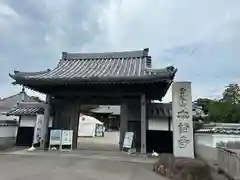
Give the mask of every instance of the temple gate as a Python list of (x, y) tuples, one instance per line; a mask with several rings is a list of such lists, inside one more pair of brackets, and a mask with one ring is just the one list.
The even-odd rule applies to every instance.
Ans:
[(54, 114), (53, 128), (58, 129), (71, 129), (74, 131), (73, 148), (77, 148), (77, 137), (80, 106), (82, 104), (121, 105), (120, 140), (119, 138), (120, 149), (123, 142), (125, 132), (129, 130), (131, 122), (140, 122), (140, 129), (137, 138), (139, 143), (138, 147), (142, 153), (146, 153), (146, 143), (147, 115), (147, 108), (151, 100), (161, 100), (166, 93), (173, 81), (177, 69), (171, 66), (161, 69), (153, 69), (152, 66), (151, 56), (148, 55), (148, 49), (143, 50), (119, 52), (99, 53), (71, 53), (63, 52), (57, 67), (52, 70), (48, 70), (37, 72), (25, 72), (15, 71), (10, 76), (15, 80), (15, 84), (19, 84), (36, 91), (43, 93), (47, 95), (46, 103), (47, 105), (44, 112), (45, 120), (45, 129), (42, 143), (42, 147), (47, 146), (48, 139), (47, 134), (47, 129), (50, 113)]

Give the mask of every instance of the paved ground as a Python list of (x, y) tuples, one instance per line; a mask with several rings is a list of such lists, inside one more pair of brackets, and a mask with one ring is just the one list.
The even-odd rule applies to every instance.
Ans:
[[(113, 159), (118, 154), (112, 153), (111, 155), (95, 152), (75, 151), (71, 153), (43, 152), (39, 151), (35, 152), (27, 152), (23, 150), (18, 151), (2, 153), (0, 156), (0, 179), (7, 180), (44, 180), (42, 179), (51, 180), (80, 180), (128, 180), (162, 180), (167, 179), (161, 177), (153, 172), (152, 171), (152, 163), (148, 162), (142, 163), (140, 161), (144, 159), (144, 157), (130, 157), (126, 154), (122, 154), (122, 156), (119, 152), (117, 158)], [(133, 160), (139, 159), (139, 163)], [(127, 158), (124, 161), (124, 157), (129, 157)]]
[(114, 151), (118, 151), (119, 149), (119, 132), (105, 132), (104, 137), (79, 137), (78, 140), (78, 149), (96, 150), (103, 150)]

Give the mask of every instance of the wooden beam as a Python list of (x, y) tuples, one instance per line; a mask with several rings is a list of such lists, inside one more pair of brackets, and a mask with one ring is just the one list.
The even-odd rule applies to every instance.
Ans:
[(74, 100), (74, 101), (78, 101), (81, 102), (82, 105), (120, 105), (125, 102), (128, 101), (132, 101), (139, 100), (140, 98), (136, 96), (128, 97), (129, 98), (123, 97), (98, 97), (84, 96), (86, 97), (80, 96), (82, 97), (72, 97), (72, 99), (70, 98), (63, 98), (57, 97), (53, 99), (53, 105), (59, 105), (57, 104), (69, 101), (70, 102)]

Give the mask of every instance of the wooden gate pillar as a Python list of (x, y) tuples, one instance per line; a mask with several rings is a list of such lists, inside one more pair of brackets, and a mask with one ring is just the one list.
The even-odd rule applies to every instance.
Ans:
[(125, 133), (126, 131), (127, 133), (128, 127), (128, 107), (126, 103), (122, 103), (124, 104), (121, 104), (121, 109), (120, 114), (121, 112), (120, 119), (120, 129), (119, 144), (119, 148), (122, 149), (124, 139)]
[(79, 121), (80, 105), (80, 103), (78, 102), (74, 102), (71, 106), (70, 123), (70, 129), (73, 130), (73, 141), (72, 148), (75, 149), (77, 148), (78, 133)]
[(147, 127), (146, 125), (147, 121), (146, 110), (146, 104), (147, 106), (146, 100), (146, 96), (147, 95), (143, 94), (141, 96), (141, 152), (142, 154), (146, 154), (146, 131)]
[(42, 138), (40, 143), (40, 147), (46, 149), (48, 148), (48, 128), (50, 117), (50, 99), (51, 99), (50, 95), (47, 95), (46, 98), (46, 105), (44, 109), (44, 116), (43, 127), (42, 131), (43, 129)]

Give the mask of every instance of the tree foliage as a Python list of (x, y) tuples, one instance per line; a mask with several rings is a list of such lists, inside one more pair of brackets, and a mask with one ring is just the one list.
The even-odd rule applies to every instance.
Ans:
[(239, 104), (240, 102), (240, 88), (238, 84), (229, 84), (226, 88), (223, 93), (223, 96), (222, 101), (227, 102), (231, 104)]
[(232, 123), (240, 123), (240, 88), (238, 84), (229, 84), (225, 89), (222, 95), (222, 99), (218, 100), (209, 99), (205, 98), (196, 100), (195, 103), (203, 108), (204, 113), (209, 115), (208, 116), (206, 120), (205, 118), (205, 121), (217, 122)]

